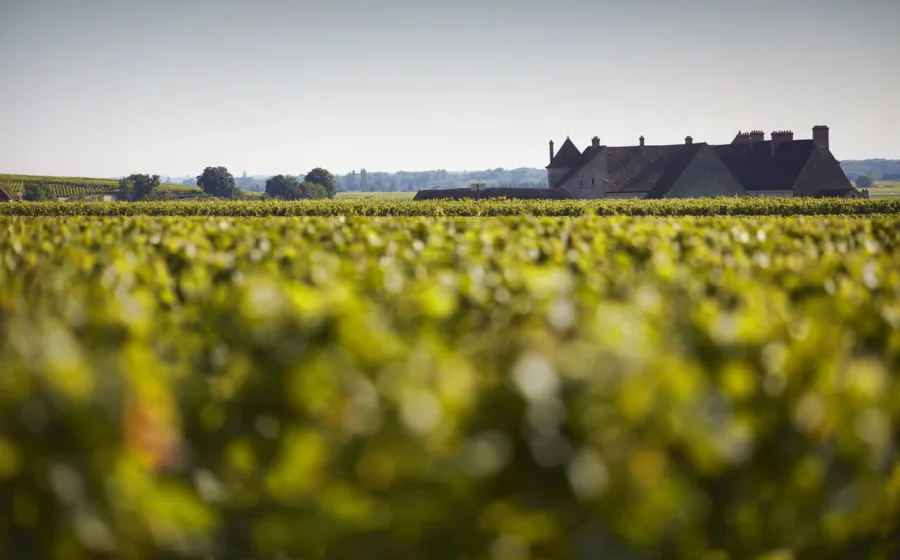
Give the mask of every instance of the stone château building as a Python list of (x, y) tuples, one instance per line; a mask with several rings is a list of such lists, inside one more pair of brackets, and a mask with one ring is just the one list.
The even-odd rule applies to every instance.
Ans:
[(591, 145), (581, 152), (568, 137), (558, 151), (554, 151), (554, 143), (550, 141), (550, 162), (547, 168), (549, 190), (565, 190), (578, 199), (617, 198), (682, 198), (728, 196), (792, 196), (861, 198), (868, 195), (854, 188), (829, 149), (829, 129), (825, 126), (815, 126), (812, 132), (812, 139), (795, 140), (791, 131), (775, 131), (767, 141), (762, 131), (739, 132), (730, 144), (716, 145), (697, 143), (689, 136), (680, 145), (647, 145), (643, 136), (636, 146), (612, 147), (601, 145), (599, 137), (594, 137)]

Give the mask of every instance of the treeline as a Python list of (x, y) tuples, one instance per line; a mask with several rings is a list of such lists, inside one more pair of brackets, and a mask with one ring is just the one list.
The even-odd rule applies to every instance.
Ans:
[(400, 171), (395, 173), (381, 172), (369, 172), (365, 169), (336, 177), (338, 190), (345, 191), (415, 192), (422, 189), (444, 189), (468, 186), (473, 182), (483, 182), (489, 187), (547, 188), (546, 171), (538, 169), (520, 168), (510, 170), (498, 168), (489, 170), (475, 171), (457, 171), (437, 170), (417, 172)]
[[(443, 169), (417, 172), (402, 171), (394, 172), (370, 172), (365, 169), (335, 176), (337, 191), (396, 192), (416, 192), (422, 189), (445, 189), (469, 186), (473, 182), (483, 182), (488, 187), (547, 188), (546, 171), (542, 169), (523, 168), (511, 169), (497, 168), (477, 171), (448, 171)], [(245, 191), (256, 192), (266, 192), (266, 182), (272, 177), (258, 176), (248, 176), (245, 171), (241, 177), (235, 177), (236, 186)], [(192, 178), (183, 179), (166, 177), (167, 181), (189, 185), (194, 185), (196, 181)]]
[(865, 160), (847, 160), (841, 162), (841, 166), (844, 171), (850, 180), (856, 181), (861, 175), (875, 180), (896, 181), (900, 180), (900, 160), (878, 159), (869, 159)]
[[(314, 168), (301, 179), (291, 175), (279, 175), (269, 178), (264, 182), (263, 197), (288, 200), (333, 198), (337, 189), (334, 175), (324, 168)], [(226, 167), (206, 167), (202, 174), (194, 178), (195, 185), (200, 188), (205, 196), (223, 199), (243, 199), (247, 190), (241, 187), (242, 179), (247, 179), (246, 171), (241, 179), (236, 180)], [(160, 199), (160, 179), (159, 175), (133, 174), (120, 180), (117, 193), (119, 200), (130, 201), (152, 201)]]

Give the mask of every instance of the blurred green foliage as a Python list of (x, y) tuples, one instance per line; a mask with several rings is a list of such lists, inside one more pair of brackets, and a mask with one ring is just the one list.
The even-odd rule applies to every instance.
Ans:
[[(582, 559), (894, 558), (898, 541), (900, 381), (900, 221), (897, 217), (697, 218), (556, 217), (462, 218), (0, 218), (0, 554), (3, 558)], [(141, 208), (139, 204), (89, 208)]]
[(458, 216), (485, 217), (532, 215), (539, 216), (577, 217), (586, 215), (669, 216), (713, 216), (742, 215), (746, 216), (857, 215), (900, 214), (900, 199), (857, 199), (767, 198), (734, 197), (728, 198), (645, 200), (565, 200), (483, 199), (443, 200), (333, 199), (329, 200), (265, 201), (190, 200), (146, 202), (128, 205), (112, 202), (48, 203), (37, 205), (18, 202), (0, 204), (0, 215), (37, 216), (220, 216), (229, 217), (310, 216), (336, 217), (345, 216), (413, 216), (448, 217)]

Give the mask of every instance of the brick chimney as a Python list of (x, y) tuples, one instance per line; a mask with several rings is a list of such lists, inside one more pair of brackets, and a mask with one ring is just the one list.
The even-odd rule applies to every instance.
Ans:
[(550, 160), (552, 163), (553, 158), (555, 154), (554, 149), (554, 142), (551, 140), (549, 143)]
[(645, 140), (644, 136), (640, 136), (639, 141), (639, 145), (642, 147), (646, 146), (645, 145)]
[(782, 131), (774, 131), (771, 133), (771, 137), (772, 157), (774, 158), (779, 148), (784, 142), (788, 142), (793, 141), (793, 132), (784, 130)]
[(598, 136), (596, 136), (592, 138), (592, 147), (597, 148), (601, 147), (600, 146), (600, 140)]
[(763, 131), (759, 130), (755, 130), (750, 132), (750, 143), (760, 142), (764, 141), (765, 135)]
[(815, 147), (827, 150), (829, 149), (829, 128), (823, 125), (813, 126), (813, 142)]
[(693, 139), (691, 136), (687, 136), (685, 139), (685, 143), (686, 145), (690, 145), (693, 144)]

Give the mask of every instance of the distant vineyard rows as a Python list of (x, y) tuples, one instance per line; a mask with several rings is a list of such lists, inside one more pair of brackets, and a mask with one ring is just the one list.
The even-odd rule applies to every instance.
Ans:
[[(12, 196), (22, 193), (27, 185), (38, 185), (48, 187), (53, 197), (68, 198), (79, 196), (98, 196), (115, 194), (118, 189), (118, 181), (113, 179), (98, 179), (74, 177), (49, 177), (18, 175), (0, 175), (0, 186)], [(167, 197), (178, 199), (197, 197), (200, 193), (198, 188), (179, 185), (164, 184), (160, 186), (160, 190), (165, 193)]]

